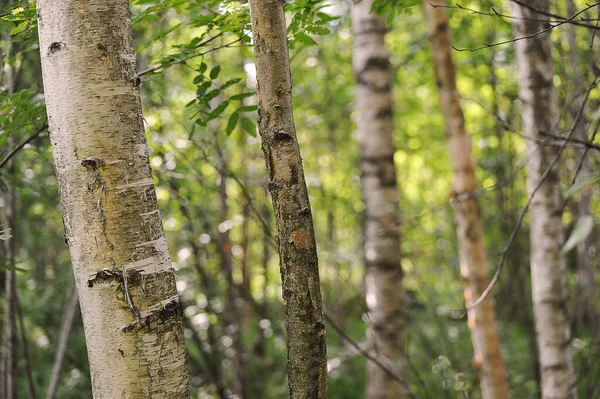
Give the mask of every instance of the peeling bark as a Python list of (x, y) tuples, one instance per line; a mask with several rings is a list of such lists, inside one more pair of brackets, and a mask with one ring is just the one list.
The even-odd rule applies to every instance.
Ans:
[(289, 398), (327, 398), (326, 336), (322, 304), (314, 229), (300, 152), (296, 136), (292, 110), (291, 79), (283, 3), (279, 0), (249, 0), (250, 7), (257, 73), (257, 88), (259, 104), (259, 130), (269, 178), (269, 188), (272, 198), (275, 215), (286, 320), (288, 355), (287, 359)]
[[(532, 201), (530, 208), (531, 222), (530, 226), (532, 294), (540, 368), (542, 399), (573, 399), (577, 397), (570, 349), (565, 262), (560, 252), (564, 240), (561, 216), (562, 205), (559, 170), (556, 166), (549, 174)], [(557, 97), (553, 82), (554, 72), (549, 33), (526, 40), (520, 40), (515, 43), (524, 134), (528, 137), (527, 144), (529, 156), (527, 166), (527, 187), (530, 195), (556, 154), (557, 148), (538, 144), (544, 140), (543, 133), (553, 132), (558, 114)], [(535, 20), (539, 16), (527, 8), (511, 2), (515, 37), (527, 36), (542, 30), (547, 26)], [(532, 8), (549, 11), (549, 2), (545, 0), (533, 0), (529, 2)]]
[[(486, 265), (486, 252), (480, 207), (477, 198), (473, 196), (477, 186), (474, 163), (470, 138), (465, 129), (465, 122), (456, 85), (456, 74), (452, 53), (451, 40), (444, 0), (426, 0), (422, 3), (428, 27), (428, 33), (440, 100), (440, 105), (444, 118), (446, 133), (454, 175), (453, 192), (457, 200), (454, 202), (461, 271), (463, 279), (465, 301), (467, 308), (484, 292), (490, 282)], [(473, 362), (480, 379), (482, 394), (484, 399), (508, 399), (509, 395), (505, 372), (499, 346), (493, 297), (489, 294), (487, 299), (474, 309), (468, 311), (468, 325), (470, 329), (474, 352)]]
[(41, 59), (51, 141), (65, 227), (83, 318), (94, 398), (147, 398), (154, 397), (189, 398), (189, 389), (186, 356), (179, 299), (155, 194), (144, 131), (129, 14), (129, 3), (125, 0), (66, 0), (61, 2), (39, 0), (37, 4)]
[[(364, 233), (364, 245), (366, 268), (366, 300), (370, 318), (368, 336), (376, 355), (388, 358), (401, 369), (404, 361), (404, 306), (403, 271), (401, 265), (401, 258), (399, 222), (399, 192), (394, 161), (393, 118), (389, 54), (385, 45), (386, 24), (385, 18), (369, 13), (374, 0), (364, 0), (353, 5), (352, 18), (354, 37), (353, 66), (356, 78), (356, 100), (360, 117), (358, 123), (358, 136), (360, 145), (362, 190), (367, 214)], [(408, 392), (397, 381), (373, 362), (368, 362), (366, 395), (368, 399), (405, 398)]]

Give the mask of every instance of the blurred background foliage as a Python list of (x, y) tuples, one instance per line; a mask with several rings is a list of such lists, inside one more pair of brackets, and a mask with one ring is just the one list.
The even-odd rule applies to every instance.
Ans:
[[(196, 398), (227, 397), (237, 371), (232, 368), (232, 358), (241, 352), (246, 367), (249, 397), (274, 398), (286, 396), (285, 343), (279, 271), (264, 162), (256, 132), (255, 74), (247, 6), (235, 0), (134, 0), (131, 7), (150, 156), (161, 210), (185, 311), (192, 388)], [(450, 194), (452, 176), (425, 27), (418, 1), (383, 3), (379, 11), (390, 16), (389, 47), (394, 78), (395, 158), (401, 195), (403, 264), (407, 291), (407, 362), (404, 373), (413, 390), (423, 398), (480, 398), (477, 377), (471, 362), (472, 348), (466, 321), (458, 317), (464, 307)], [(355, 341), (366, 346), (362, 241), (363, 203), (361, 199), (358, 145), (355, 135), (354, 78), (351, 65), (350, 1), (294, 0), (287, 3), (295, 117), (315, 222), (324, 302), (329, 316)], [(63, 232), (45, 118), (33, 4), (25, 1), (4, 5), (1, 20), (4, 74), (19, 73), (14, 92), (9, 90), (5, 75), (0, 93), (0, 161), (19, 143), (32, 139), (13, 157), (15, 168), (0, 168), (0, 188), (13, 187), (17, 194), (17, 226), (10, 232), (18, 250), (15, 264), (2, 264), (3, 269), (17, 267), (18, 292), (34, 382), (39, 392), (44, 392), (50, 376), (62, 318), (70, 289), (70, 263)], [(500, 253), (526, 201), (524, 162), (527, 156), (520, 128), (514, 48), (509, 44), (476, 51), (468, 50), (513, 38), (510, 20), (454, 8), (449, 10), (454, 47), (466, 50), (454, 52), (464, 113), (477, 160), (490, 272), (494, 270)], [(495, 292), (502, 351), (513, 398), (534, 398), (539, 395), (528, 265), (528, 229), (526, 220)], [(598, 37), (592, 44), (592, 31), (581, 27), (575, 30), (580, 65), (570, 63), (566, 25), (552, 31), (557, 87), (563, 109), (577, 90), (574, 77), (589, 83), (598, 60)], [(365, 361), (331, 326), (328, 330), (330, 398), (361, 398), (364, 391)], [(81, 320), (78, 315), (72, 331), (57, 397), (66, 399), (92, 397)], [(599, 397), (600, 365), (596, 327), (585, 324), (574, 331), (573, 346), (580, 398)], [(491, 13), (491, 6), (509, 13), (508, 3), (466, 0), (460, 5)], [(577, 219), (577, 193), (568, 199), (563, 218), (568, 233)], [(563, 159), (564, 187), (571, 181), (576, 159), (571, 149)], [(576, 260), (573, 251), (567, 255), (571, 293), (574, 298)], [(597, 271), (600, 238), (597, 227), (592, 232), (593, 266)], [(241, 343), (232, 342), (231, 323), (240, 323)], [(29, 397), (26, 379), (19, 374), (19, 397)], [(594, 89), (590, 97), (591, 109), (599, 109), (600, 92)], [(225, 254), (232, 256), (232, 275), (222, 267)], [(568, 130), (572, 120), (567, 112), (560, 122), (561, 130)], [(566, 16), (566, 5), (555, 1), (553, 12)], [(589, 152), (593, 170), (598, 171), (598, 151)], [(592, 215), (600, 215), (600, 202), (592, 200)], [(227, 293), (234, 289), (241, 294), (231, 304)], [(237, 308), (240, 319), (231, 321), (230, 307)], [(19, 370), (24, 373), (27, 358), (19, 356)], [(598, 119), (598, 113), (586, 115), (590, 123)]]

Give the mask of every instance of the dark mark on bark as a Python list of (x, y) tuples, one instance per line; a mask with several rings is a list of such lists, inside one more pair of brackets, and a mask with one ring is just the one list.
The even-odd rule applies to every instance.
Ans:
[(274, 138), (274, 142), (279, 143), (289, 143), (294, 141), (293, 137), (289, 134), (283, 131), (280, 131), (275, 133)]
[(144, 328), (148, 328), (152, 325), (157, 323), (164, 324), (171, 322), (177, 322), (183, 314), (183, 309), (179, 300), (169, 302), (158, 311), (152, 313), (147, 316), (138, 318), (138, 320), (131, 324), (122, 328), (121, 331), (125, 333), (143, 329)]
[(103, 57), (109, 56), (108, 55), (108, 51), (106, 47), (103, 44), (99, 43), (98, 43), (97, 47), (100, 52), (101, 52)]
[(67, 46), (66, 45), (64, 42), (52, 42), (48, 49), (48, 55), (54, 54), (60, 51)]

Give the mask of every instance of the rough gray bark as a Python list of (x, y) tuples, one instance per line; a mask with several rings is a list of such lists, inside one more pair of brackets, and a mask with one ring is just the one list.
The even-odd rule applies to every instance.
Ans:
[[(424, 0), (423, 5), (426, 19), (441, 107), (445, 123), (446, 133), (454, 176), (452, 192), (455, 199), (454, 203), (461, 272), (463, 279), (465, 300), (467, 308), (471, 307), (473, 300), (479, 298), (487, 287), (490, 281), (486, 265), (486, 251), (480, 207), (477, 198), (473, 195), (477, 187), (475, 172), (475, 163), (472, 153), (471, 140), (465, 129), (465, 122), (456, 85), (456, 75), (452, 52), (451, 41), (447, 15), (444, 6), (446, 0)], [(509, 399), (509, 394), (504, 367), (500, 352), (494, 307), (494, 299), (488, 295), (485, 301), (468, 312), (468, 320), (474, 351), (473, 363), (480, 378), (483, 399)]]
[[(565, 261), (559, 251), (564, 241), (561, 214), (562, 205), (559, 170), (556, 166), (550, 173), (531, 202), (530, 210), (531, 220), (530, 224), (532, 293), (540, 369), (542, 398), (547, 399), (553, 398), (570, 399), (576, 398), (575, 381), (569, 343), (569, 326), (567, 313)], [(543, 34), (532, 39), (516, 41), (515, 46), (516, 50), (523, 130), (528, 139), (527, 187), (530, 196), (557, 152), (556, 147), (539, 144), (544, 138), (543, 134), (553, 132), (558, 114), (556, 91), (553, 84), (554, 71), (549, 34)], [(527, 36), (542, 30), (546, 27), (538, 21), (540, 15), (511, 2), (515, 37)], [(532, 0), (528, 3), (534, 8), (545, 11), (549, 10), (549, 0)]]
[(326, 336), (322, 304), (315, 237), (310, 205), (292, 112), (291, 78), (283, 3), (279, 0), (249, 0), (256, 62), (259, 117), (259, 127), (269, 180), (269, 188), (272, 198), (276, 223), (286, 321), (288, 356), (288, 382), (290, 398), (327, 398)]
[(144, 131), (129, 12), (129, 2), (125, 0), (39, 0), (37, 4), (39, 36), (45, 94), (54, 161), (58, 182), (66, 236), (71, 256), (83, 319), (94, 397), (98, 399), (156, 397), (189, 398), (189, 388), (185, 344), (183, 334), (181, 308), (155, 194)]
[[(353, 66), (357, 81), (356, 92), (357, 108), (359, 112), (358, 135), (360, 145), (362, 192), (367, 214), (364, 230), (364, 247), (366, 266), (366, 300), (370, 318), (368, 335), (373, 351), (393, 362), (401, 370), (404, 359), (404, 306), (403, 271), (401, 265), (400, 232), (397, 178), (394, 161), (393, 118), (389, 54), (385, 45), (386, 24), (385, 18), (369, 13), (374, 0), (364, 0), (353, 4), (352, 17), (354, 37)], [(373, 362), (368, 362), (366, 396), (370, 399), (406, 397), (407, 392), (397, 381)]]

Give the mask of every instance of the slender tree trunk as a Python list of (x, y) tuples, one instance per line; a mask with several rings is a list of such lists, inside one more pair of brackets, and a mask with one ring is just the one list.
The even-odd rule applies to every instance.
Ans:
[[(242, 314), (239, 307), (241, 299), (239, 288), (234, 281), (233, 276), (233, 265), (231, 249), (232, 245), (230, 241), (228, 229), (225, 227), (222, 232), (219, 228), (219, 235), (217, 243), (218, 249), (221, 259), (221, 263), (227, 284), (227, 294), (228, 310), (226, 315), (227, 325), (227, 333), (231, 335), (234, 353), (232, 359), (233, 391), (234, 396), (241, 399), (249, 397), (248, 392), (248, 383), (246, 367), (243, 356), (244, 352), (242, 337), (242, 325), (241, 320)], [(225, 173), (225, 155), (222, 149), (218, 147), (218, 165), (219, 177), (218, 181), (219, 193), (219, 226), (223, 226), (223, 223), (227, 221), (229, 212), (227, 188), (227, 177)]]
[[(531, 223), (530, 227), (532, 292), (540, 368), (542, 397), (546, 399), (553, 398), (576, 398), (575, 381), (569, 345), (569, 326), (567, 313), (565, 261), (559, 252), (564, 240), (561, 216), (561, 199), (559, 170), (555, 166), (533, 199), (530, 207)], [(530, 196), (558, 150), (554, 147), (538, 144), (536, 140), (543, 140), (543, 133), (553, 132), (558, 114), (556, 90), (553, 85), (554, 72), (549, 33), (515, 43), (524, 134), (528, 137), (527, 144), (529, 156), (527, 166), (527, 185)], [(541, 31), (545, 26), (537, 20), (539, 15), (524, 7), (511, 3), (515, 36), (522, 37)], [(532, 0), (528, 3), (535, 9), (549, 11), (548, 0)]]
[(278, 237), (278, 246), (286, 320), (288, 356), (288, 382), (290, 398), (327, 398), (326, 336), (321, 296), (315, 236), (309, 199), (293, 118), (291, 90), (291, 78), (283, 2), (279, 0), (249, 0), (257, 71), (259, 111), (259, 127), (269, 180), (269, 189), (272, 197)]
[[(0, 265), (6, 267), (4, 279), (5, 302), (4, 307), (4, 320), (1, 351), (0, 356), (0, 376), (2, 384), (0, 386), (0, 397), (8, 399), (16, 398), (17, 392), (16, 380), (17, 372), (17, 348), (16, 325), (16, 304), (17, 296), (16, 273), (14, 268), (16, 257), (16, 193), (14, 187), (7, 185), (4, 193), (3, 224), (2, 229), (8, 229), (11, 238), (2, 242), (4, 249), (4, 265)], [(3, 61), (2, 68), (7, 70), (6, 79), (7, 79), (8, 95), (16, 94), (19, 81), (19, 69), (16, 65), (15, 47), (10, 41), (6, 53), (6, 69)], [(10, 175), (14, 177), (15, 173), (15, 165), (13, 159), (7, 165)], [(13, 147), (16, 141), (14, 136), (15, 132), (11, 132), (11, 136), (7, 141), (8, 147)], [(10, 64), (11, 59), (15, 64)]]
[[(367, 213), (364, 234), (364, 246), (366, 266), (366, 299), (370, 320), (368, 336), (376, 354), (389, 358), (401, 368), (404, 361), (404, 306), (403, 271), (401, 266), (398, 191), (394, 160), (393, 119), (389, 54), (385, 45), (386, 24), (385, 18), (369, 13), (374, 0), (364, 0), (353, 4), (352, 17), (354, 37), (353, 66), (357, 81), (356, 90), (357, 107), (359, 111), (358, 134), (360, 149), (363, 197)], [(367, 378), (366, 397), (370, 399), (407, 397), (405, 389), (372, 361), (367, 366)]]
[(47, 389), (45, 399), (54, 399), (57, 391), (60, 378), (67, 348), (68, 341), (70, 336), (79, 303), (77, 293), (75, 287), (74, 282), (71, 282), (72, 288), (69, 292), (66, 305), (62, 319), (60, 335), (53, 365), (50, 381)]
[[(593, 336), (597, 338), (598, 332), (597, 286), (592, 266), (592, 259), (589, 253), (591, 242), (591, 235), (577, 246), (577, 278), (574, 305), (574, 316), (576, 325), (580, 327), (587, 321), (592, 331)], [(581, 65), (577, 47), (575, 26), (570, 23), (567, 28), (569, 48), (569, 55), (572, 71), (571, 79), (573, 83), (572, 87), (577, 90), (584, 86), (582, 80)], [(588, 156), (588, 149), (581, 149), (576, 151), (576, 163), (583, 159), (577, 182), (583, 183), (594, 177)], [(582, 190), (578, 207), (579, 219), (590, 217), (590, 205), (593, 187), (588, 187)], [(584, 125), (584, 118), (580, 118), (574, 133), (577, 139), (588, 141), (587, 130)], [(571, 109), (571, 114), (575, 119), (582, 104), (582, 97), (577, 97), (573, 102)], [(567, 0), (567, 15), (574, 15), (577, 11), (573, 0)]]
[[(4, 323), (3, 327), (1, 355), (2, 387), (1, 398), (11, 399), (15, 399), (17, 394), (16, 378), (17, 376), (17, 350), (16, 327), (16, 275), (14, 267), (15, 259), (15, 244), (16, 240), (15, 223), (15, 190), (8, 185), (3, 197), (4, 201), (4, 218), (3, 229), (10, 229), (11, 238), (3, 241), (5, 257), (1, 266), (6, 267), (5, 276)], [(14, 172), (14, 167), (11, 165), (10, 169)]]
[[(440, 105), (444, 118), (452, 166), (455, 175), (453, 185), (454, 204), (459, 246), (459, 254), (466, 306), (470, 307), (473, 301), (480, 297), (487, 287), (489, 280), (486, 264), (486, 252), (480, 207), (474, 193), (477, 188), (477, 182), (470, 138), (465, 129), (465, 122), (456, 85), (456, 74), (452, 54), (451, 40), (444, 0), (423, 0), (424, 12), (427, 23), (432, 56), (440, 99)], [(489, 296), (486, 300), (468, 313), (468, 320), (474, 351), (474, 364), (480, 378), (483, 399), (508, 399), (509, 395), (505, 372), (499, 346), (493, 298)]]
[(153, 397), (188, 398), (189, 392), (186, 352), (182, 324), (182, 312), (155, 194), (144, 131), (129, 14), (129, 2), (125, 0), (68, 0), (62, 1), (38, 0), (37, 7), (43, 77), (55, 167), (58, 180), (65, 227), (83, 319), (94, 398)]

